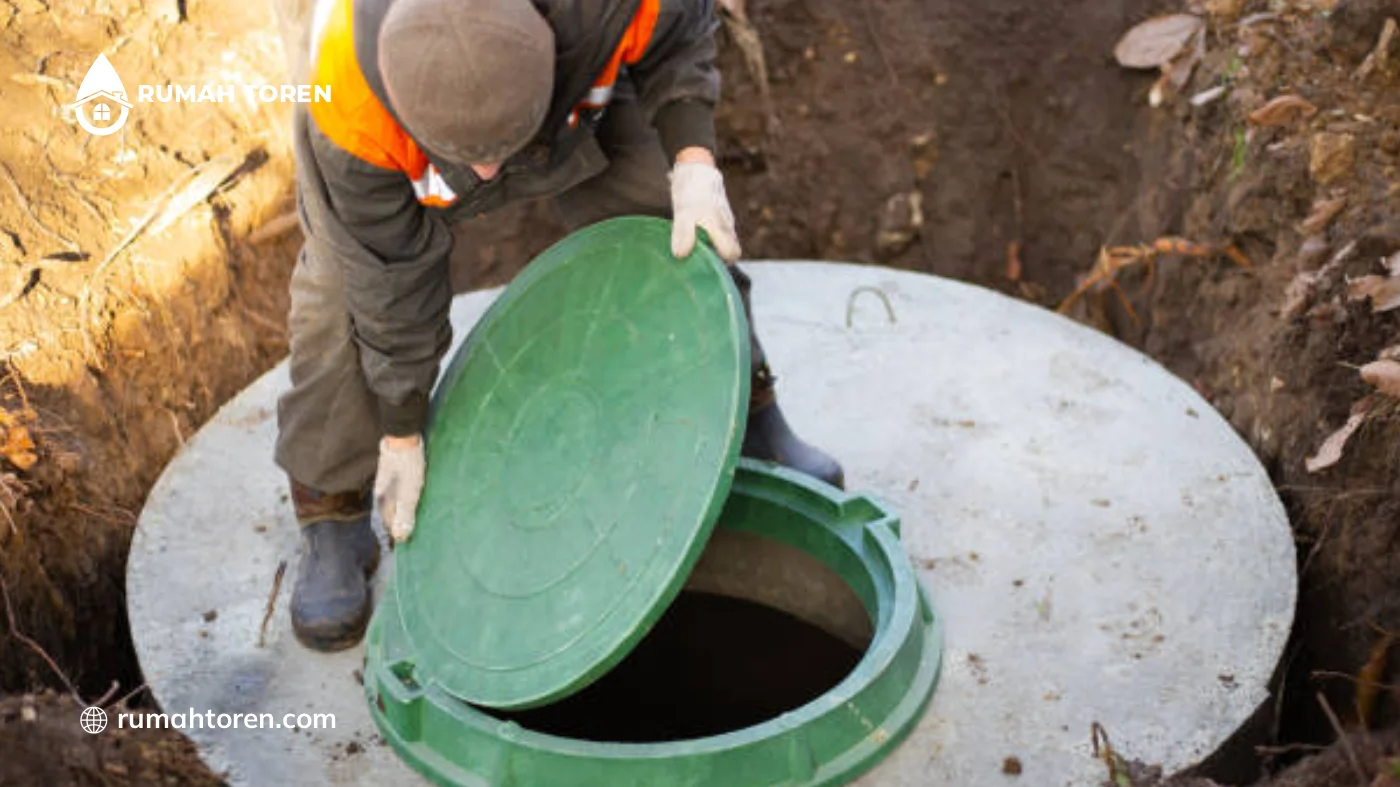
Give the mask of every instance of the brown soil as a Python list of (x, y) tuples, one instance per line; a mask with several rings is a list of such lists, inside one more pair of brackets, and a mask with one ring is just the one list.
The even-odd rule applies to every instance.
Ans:
[(217, 787), (221, 782), (202, 765), (192, 743), (174, 731), (118, 729), (110, 723), (111, 714), (125, 710), (122, 706), (110, 707), (108, 728), (99, 734), (87, 734), (77, 723), (84, 706), (66, 695), (48, 694), (0, 699), (0, 751), (7, 753), (0, 761), (0, 785), (180, 785), (184, 787)]
[[(1164, 267), (1145, 303), (1149, 310), (1141, 345), (1180, 375), (1195, 382), (1256, 450), (1274, 476), (1298, 536), (1302, 590), (1284, 704), (1283, 735), (1290, 740), (1329, 741), (1335, 736), (1314, 695), (1320, 688), (1348, 726), (1393, 724), (1398, 710), (1391, 689), (1358, 684), (1355, 678), (1375, 655), (1370, 680), (1390, 685), (1383, 631), (1400, 629), (1400, 553), (1396, 549), (1400, 460), (1395, 403), (1381, 399), (1336, 466), (1310, 474), (1303, 464), (1369, 390), (1354, 370), (1396, 340), (1397, 318), (1346, 297), (1346, 279), (1384, 271), (1379, 260), (1400, 250), (1400, 217), (1395, 210), (1400, 148), (1400, 101), (1394, 64), (1357, 80), (1355, 70), (1378, 39), (1386, 14), (1400, 17), (1400, 2), (1340, 2), (1329, 18), (1325, 10), (1292, 8), (1278, 19), (1233, 28), (1216, 19), (1213, 53), (1187, 92), (1224, 84), (1231, 89), (1218, 104), (1176, 111), (1182, 143), (1165, 179), (1180, 184), (1184, 210), (1179, 229), (1189, 237), (1232, 240), (1258, 263), (1251, 272), (1186, 261)], [(1244, 117), (1273, 97), (1295, 93), (1318, 107), (1318, 114), (1280, 127), (1250, 127)], [(1326, 227), (1302, 227), (1315, 202), (1345, 197), (1345, 207)], [(1319, 167), (1318, 146), (1349, 137), (1353, 155), (1334, 167)], [(1370, 720), (1358, 719), (1358, 695), (1377, 694), (1377, 709)], [(1241, 13), (1266, 10), (1251, 1)]]
[[(1396, 406), (1382, 401), (1335, 468), (1309, 475), (1302, 464), (1367, 391), (1352, 368), (1394, 341), (1395, 317), (1345, 299), (1345, 277), (1378, 272), (1377, 258), (1400, 250), (1400, 225), (1394, 207), (1400, 116), (1393, 66), (1355, 82), (1350, 76), (1398, 0), (1349, 0), (1328, 16), (1321, 0), (1210, 0), (1208, 54), (1185, 95), (1224, 84), (1224, 97), (1196, 108), (1180, 98), (1155, 111), (1145, 104), (1154, 75), (1120, 70), (1111, 59), (1113, 44), (1125, 30), (1154, 13), (1181, 10), (1182, 0), (989, 0), (980, 4), (951, 0), (754, 0), (747, 11), (764, 45), (772, 115), (731, 31), (722, 35), (726, 96), (719, 118), (723, 160), (748, 257), (823, 258), (885, 264), (962, 278), (1053, 307), (1071, 291), (1103, 245), (1145, 243), (1170, 232), (1202, 243), (1235, 243), (1256, 263), (1247, 270), (1215, 257), (1162, 257), (1150, 282), (1135, 265), (1121, 273), (1135, 314), (1110, 297), (1086, 297), (1077, 313), (1147, 351), (1206, 394), (1259, 453), (1279, 485), (1298, 533), (1303, 589), (1275, 743), (1287, 754), (1265, 758), (1269, 768), (1286, 766), (1303, 744), (1329, 744), (1337, 737), (1314, 696), (1323, 689), (1342, 723), (1358, 728), (1356, 681), (1318, 673), (1358, 675), (1385, 629), (1400, 630)], [(145, 105), (121, 135), (94, 139), (60, 117), (97, 50), (105, 51), (127, 83), (281, 82), (281, 57), (267, 4), (168, 3), (157, 9), (134, 0), (92, 0), (55, 10), (40, 0), (10, 0), (0, 34), (0, 99), (13, 121), (0, 134), (0, 274), (0, 350), (10, 366), (3, 383), (0, 498), (15, 524), (0, 521), (0, 571), (21, 631), (34, 638), (88, 698), (141, 683), (123, 613), (123, 559), (144, 494), (180, 444), (224, 401), (285, 353), (286, 280), (295, 251), (296, 233), (255, 245), (247, 234), (289, 208), (285, 109), (221, 105)], [(111, 747), (142, 750), (174, 781), (211, 779), (175, 737), (110, 739), (14, 716), (15, 702), (35, 702), (61, 719), (75, 709), (52, 698), (0, 702), (0, 783), (147, 784)], [(522, 206), (462, 228), (453, 273), (457, 290), (503, 283), (561, 232), (548, 207)], [(214, 195), (102, 265), (127, 231), (197, 166), (226, 154), (242, 165)], [(21, 692), (64, 680), (0, 623), (0, 692)], [(1347, 749), (1334, 748), (1274, 777), (1275, 787), (1357, 784)], [(1322, 111), (1287, 127), (1251, 128), (1244, 115), (1285, 92), (1297, 92)], [(1311, 140), (1323, 133), (1351, 136), (1355, 156), (1320, 186), (1309, 169)], [(1354, 240), (1351, 255), (1325, 271), (1299, 308), (1284, 313), (1285, 292), (1300, 271), (1313, 271)], [(1303, 234), (1296, 228), (1315, 202), (1338, 189), (1349, 201), (1328, 227)], [(1393, 733), (1348, 739), (1368, 774), (1395, 752)], [(59, 747), (86, 747), (98, 780), (80, 766), (55, 774), (50, 753)], [(1371, 727), (1393, 723), (1398, 704), (1381, 690)], [(20, 427), (35, 437), (37, 460), (29, 468)], [(1241, 17), (1264, 10), (1276, 16), (1240, 26)], [(1386, 684), (1394, 678), (1383, 668), (1367, 677)]]

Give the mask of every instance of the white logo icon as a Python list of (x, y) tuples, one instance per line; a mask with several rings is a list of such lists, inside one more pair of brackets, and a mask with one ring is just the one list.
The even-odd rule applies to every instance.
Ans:
[[(79, 123), (84, 129), (95, 135), (104, 136), (112, 134), (121, 128), (127, 120), (131, 104), (127, 102), (125, 87), (115, 70), (103, 54), (99, 54), (80, 85), (77, 100), (73, 106)], [(87, 117), (86, 110), (90, 104), (93, 117), (101, 125), (96, 125)], [(116, 107), (121, 111), (118, 118), (109, 124)]]
[(91, 706), (82, 711), (80, 719), (83, 728), (87, 733), (96, 734), (102, 732), (106, 727), (108, 722), (106, 713), (101, 707)]

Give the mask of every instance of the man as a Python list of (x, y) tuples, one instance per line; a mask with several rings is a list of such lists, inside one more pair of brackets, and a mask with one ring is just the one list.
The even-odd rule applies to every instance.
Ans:
[[(379, 546), (370, 527), (370, 489), (396, 542), (410, 537), (425, 473), (422, 437), (430, 389), (450, 340), (448, 263), (451, 220), (478, 215), (516, 200), (551, 196), (570, 229), (622, 214), (674, 217), (672, 251), (680, 259), (690, 254), (702, 227), (728, 264), (741, 253), (721, 176), (715, 165), (713, 111), (718, 96), (712, 0), (321, 0), (312, 19), (311, 81), (331, 87), (331, 102), (307, 105), (296, 117), (299, 209), (306, 240), (291, 282), (291, 390), (279, 401), (278, 463), (289, 475), (304, 548), (290, 613), (300, 642), (321, 651), (348, 647), (361, 639), (370, 613), (369, 579), (378, 564)], [(778, 461), (840, 486), (843, 471), (833, 459), (794, 436), (777, 407), (762, 349), (753, 338), (753, 392), (743, 449), (746, 455)], [(748, 278), (731, 264), (732, 272), (748, 306)]]

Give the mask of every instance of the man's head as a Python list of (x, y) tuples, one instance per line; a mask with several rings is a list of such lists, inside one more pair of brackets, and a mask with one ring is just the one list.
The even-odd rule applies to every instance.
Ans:
[(554, 43), (552, 29), (528, 0), (396, 0), (387, 13), (379, 37), (380, 67), (391, 104), (410, 134), (432, 152), (460, 165), (499, 164), (526, 144), (540, 128), (553, 91)]

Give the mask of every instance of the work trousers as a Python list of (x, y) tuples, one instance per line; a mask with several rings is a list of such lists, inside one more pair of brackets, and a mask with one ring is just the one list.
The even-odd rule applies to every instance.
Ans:
[[(324, 494), (367, 490), (376, 470), (379, 440), (383, 433), (377, 400), (364, 379), (345, 293), (344, 273), (341, 261), (314, 253), (304, 246), (291, 277), (291, 303), (289, 319), (291, 389), (279, 399), (276, 461), (296, 482)], [(626, 215), (670, 216), (669, 165), (656, 132), (644, 123), (640, 110), (633, 101), (618, 101), (608, 108), (597, 130), (598, 140), (610, 163), (606, 171), (552, 198), (570, 231), (610, 218)], [(748, 276), (730, 266), (748, 311)], [(762, 364), (762, 350), (751, 337), (755, 364)]]

